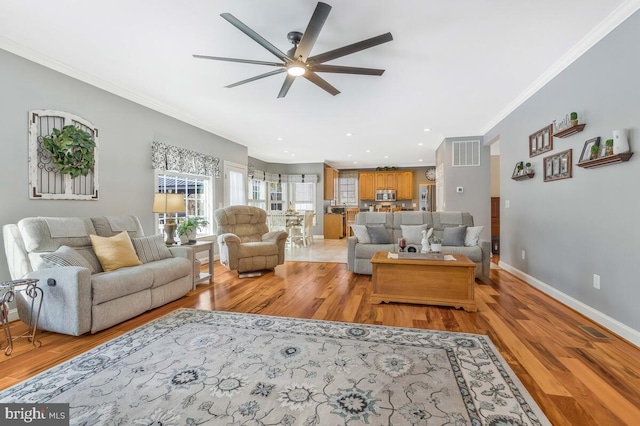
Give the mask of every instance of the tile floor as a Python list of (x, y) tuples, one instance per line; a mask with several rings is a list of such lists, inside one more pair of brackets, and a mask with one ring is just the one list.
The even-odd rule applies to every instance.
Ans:
[(337, 240), (335, 239), (327, 239), (315, 238), (312, 244), (305, 247), (295, 244), (292, 247), (286, 246), (285, 257), (285, 261), (303, 261), (320, 262), (343, 263), (347, 263), (347, 238)]

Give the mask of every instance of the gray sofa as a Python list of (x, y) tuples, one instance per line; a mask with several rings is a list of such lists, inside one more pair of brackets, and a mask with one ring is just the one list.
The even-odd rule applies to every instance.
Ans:
[[(38, 286), (44, 290), (43, 303), (37, 328), (72, 335), (79, 335), (89, 332), (93, 333), (105, 329), (184, 296), (193, 286), (193, 251), (183, 247), (171, 247), (168, 253), (156, 237), (143, 238), (144, 234), (138, 218), (134, 216), (106, 216), (93, 218), (83, 217), (51, 218), (35, 217), (23, 219), (16, 223), (3, 226), (5, 250), (12, 279), (31, 278), (39, 279)], [(136, 266), (131, 266), (105, 272), (92, 248), (89, 234), (110, 237), (127, 230), (135, 245), (138, 257), (149, 262)], [(81, 255), (80, 263), (90, 267), (74, 266), (54, 266), (43, 260), (42, 255), (57, 251), (62, 246), (72, 247), (71, 255)], [(28, 323), (30, 315), (30, 302), (19, 292), (16, 298), (19, 318)], [(149, 261), (159, 257), (158, 253), (167, 257), (160, 260)], [(156, 243), (141, 249), (139, 244), (149, 244)], [(145, 254), (139, 252), (148, 249), (151, 253)]]
[[(433, 235), (441, 238), (445, 227), (456, 227), (461, 225), (474, 226), (472, 214), (464, 212), (433, 212), (411, 211), (398, 211), (396, 212), (361, 212), (356, 215), (356, 225), (383, 225), (391, 238), (392, 244), (360, 244), (355, 236), (349, 237), (348, 244), (348, 270), (361, 274), (372, 274), (372, 267), (370, 260), (376, 251), (397, 251), (397, 240), (403, 236), (401, 225), (416, 225), (427, 224), (429, 228), (434, 228)], [(476, 278), (485, 278), (489, 277), (491, 247), (490, 241), (480, 240), (477, 246), (470, 247), (462, 246), (443, 246), (443, 254), (464, 254), (477, 264), (475, 272)], [(419, 244), (416, 249), (420, 251)]]

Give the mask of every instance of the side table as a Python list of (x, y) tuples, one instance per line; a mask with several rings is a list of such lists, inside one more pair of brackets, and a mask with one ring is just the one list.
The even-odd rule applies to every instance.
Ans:
[[(194, 253), (194, 273), (192, 290), (194, 290), (198, 284), (209, 284), (213, 282), (214, 266), (213, 262), (214, 252), (214, 241), (200, 240), (193, 244), (184, 246), (192, 249)], [(195, 269), (195, 260), (197, 252), (208, 251), (208, 273), (197, 271)]]
[[(13, 350), (13, 340), (23, 337), (26, 337), (33, 346), (37, 348), (42, 345), (41, 341), (35, 339), (37, 330), (37, 326), (43, 299), (43, 290), (37, 286), (38, 279), (23, 279), (19, 280), (9, 281), (0, 284), (0, 295), (1, 299), (0, 308), (0, 318), (7, 345), (4, 351), (6, 356), (10, 355)], [(9, 324), (9, 303), (15, 300), (16, 291), (23, 291), (31, 300), (31, 312), (28, 331), (18, 336), (12, 337)], [(0, 351), (4, 343), (0, 341)]]

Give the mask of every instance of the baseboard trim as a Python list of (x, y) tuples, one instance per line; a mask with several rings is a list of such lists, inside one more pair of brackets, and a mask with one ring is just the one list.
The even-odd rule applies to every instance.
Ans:
[(539, 280), (500, 260), (499, 267), (517, 277), (563, 304), (578, 312), (636, 346), (640, 348), (640, 332), (599, 311)]

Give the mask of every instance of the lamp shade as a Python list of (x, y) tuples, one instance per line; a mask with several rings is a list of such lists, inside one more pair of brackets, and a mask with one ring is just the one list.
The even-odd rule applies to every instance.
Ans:
[(152, 209), (153, 213), (185, 213), (185, 200), (183, 194), (167, 193), (156, 193), (154, 197), (154, 201)]

